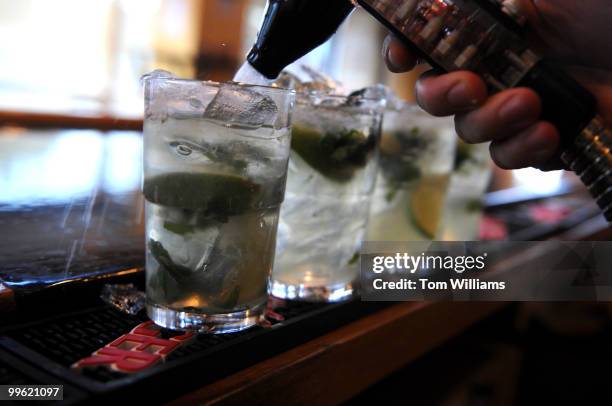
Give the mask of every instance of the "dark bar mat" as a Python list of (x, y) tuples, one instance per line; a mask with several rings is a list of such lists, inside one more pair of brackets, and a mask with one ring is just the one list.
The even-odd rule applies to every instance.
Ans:
[[(85, 359), (148, 320), (143, 311), (138, 316), (129, 316), (105, 305), (49, 318), (31, 323), (4, 328), (0, 333), (0, 384), (64, 383), (65, 403), (104, 403), (121, 400), (130, 395), (150, 403), (162, 403), (236, 372), (388, 306), (389, 303), (367, 303), (356, 300), (336, 304), (321, 304), (290, 302), (279, 302), (267, 327), (258, 326), (240, 333), (221, 335), (196, 335), (175, 348), (160, 361), (148, 368), (132, 373), (126, 373), (104, 366), (72, 367), (79, 361)], [(182, 334), (162, 329), (157, 338), (167, 341)], [(114, 351), (125, 347), (118, 345), (112, 347)]]

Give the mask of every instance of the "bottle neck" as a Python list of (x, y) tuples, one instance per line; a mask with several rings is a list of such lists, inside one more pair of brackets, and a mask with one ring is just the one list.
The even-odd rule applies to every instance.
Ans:
[(256, 42), (246, 58), (250, 64), (269, 79), (275, 79), (284, 68), (326, 41), (331, 37), (354, 8), (353, 4), (348, 0), (268, 0), (265, 16)]

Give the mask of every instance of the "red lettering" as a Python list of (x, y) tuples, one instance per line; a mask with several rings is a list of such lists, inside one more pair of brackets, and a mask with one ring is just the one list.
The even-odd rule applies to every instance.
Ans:
[(120, 337), (88, 357), (74, 364), (75, 368), (90, 366), (94, 366), (107, 365), (123, 372), (136, 372), (150, 367), (162, 359), (176, 348), (194, 337), (194, 333), (186, 333), (166, 339), (161, 338), (161, 329), (151, 321), (139, 324), (131, 332)]
[(196, 335), (193, 333), (186, 332), (184, 334), (176, 336), (170, 338), (170, 340), (176, 341), (182, 343), (191, 339)]
[(134, 347), (129, 349), (133, 351), (144, 351), (151, 347), (161, 347), (160, 349), (156, 349), (152, 352), (161, 355), (166, 355), (179, 345), (179, 342), (164, 339), (156, 337), (146, 336), (129, 333), (120, 337), (108, 345), (111, 347), (120, 347), (124, 343), (134, 343), (139, 344)]
[(137, 372), (148, 368), (161, 360), (161, 356), (157, 354), (153, 354), (145, 352), (138, 352), (114, 348), (104, 347), (91, 356), (80, 361), (75, 365), (76, 367), (106, 365), (112, 365), (117, 369), (126, 372)]
[[(141, 335), (150, 336), (159, 336), (161, 333), (160, 329), (151, 321), (141, 323), (132, 330), (132, 333)], [(154, 328), (149, 328), (152, 327)]]

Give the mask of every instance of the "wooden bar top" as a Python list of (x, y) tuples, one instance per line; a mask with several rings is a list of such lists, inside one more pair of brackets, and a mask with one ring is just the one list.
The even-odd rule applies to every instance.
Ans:
[(92, 129), (104, 131), (121, 130), (142, 131), (143, 123), (143, 119), (122, 118), (107, 116), (89, 116), (48, 113), (44, 113), (21, 111), (10, 111), (2, 110), (0, 113), (0, 126), (14, 126), (30, 128), (49, 128), (72, 129)]
[[(200, 404), (286, 404), (289, 399), (292, 404), (335, 404), (346, 401), (366, 388), (457, 335), (475, 323), (507, 305), (505, 302), (488, 303), (446, 302), (408, 302), (395, 305), (345, 326), (339, 329), (186, 395), (170, 403), (174, 406)], [(203, 369), (215, 366), (202, 365)]]

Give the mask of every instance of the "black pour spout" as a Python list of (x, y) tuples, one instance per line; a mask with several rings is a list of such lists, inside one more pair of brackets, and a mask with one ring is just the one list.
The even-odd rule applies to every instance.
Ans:
[(246, 58), (257, 71), (270, 79), (276, 78), (285, 67), (306, 54), (330, 38), (354, 8), (353, 4), (347, 0), (269, 0), (263, 22), (256, 42)]

